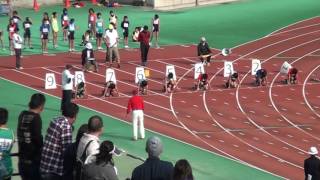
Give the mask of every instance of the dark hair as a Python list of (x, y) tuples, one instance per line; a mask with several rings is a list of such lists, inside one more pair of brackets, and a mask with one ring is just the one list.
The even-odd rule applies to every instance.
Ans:
[(124, 19), (128, 18), (128, 16), (124, 16)]
[(141, 82), (141, 86), (144, 87), (148, 85), (148, 84), (147, 80), (142, 80)]
[(73, 118), (77, 116), (75, 115), (77, 115), (79, 111), (79, 107), (78, 105), (74, 103), (71, 103), (65, 107), (64, 109), (63, 107), (62, 115), (66, 117)]
[(262, 77), (266, 77), (267, 76), (267, 72), (266, 69), (261, 69), (261, 71)]
[(99, 12), (98, 11), (97, 16), (101, 16), (101, 13)]
[(157, 14), (155, 14), (154, 18), (157, 19), (159, 18), (159, 15)]
[(169, 80), (170, 79), (173, 78), (173, 73), (171, 71), (168, 75)]
[(297, 74), (298, 73), (298, 69), (296, 68), (292, 68), (291, 73), (293, 74)]
[(147, 31), (148, 30), (148, 26), (146, 24), (143, 28), (143, 30)]
[(85, 84), (84, 83), (82, 80), (78, 85), (78, 88), (83, 88)]
[(52, 15), (55, 16), (56, 16), (57, 12), (53, 12)]
[(68, 64), (64, 67), (67, 69), (71, 69), (72, 67), (72, 65)]
[(202, 78), (205, 79), (209, 78), (208, 77), (208, 76), (205, 72), (203, 75), (202, 73)]
[(8, 119), (8, 110), (4, 108), (0, 108), (0, 125), (3, 125), (7, 123)]
[(113, 14), (114, 12), (112, 10), (108, 13), (110, 14)]
[(70, 21), (70, 23), (74, 23), (75, 19), (73, 18), (71, 18)]
[(76, 143), (79, 143), (80, 141), (80, 140), (84, 134), (85, 133), (89, 132), (88, 131), (88, 124), (82, 124), (79, 128), (77, 132), (76, 139)]
[(46, 99), (44, 95), (40, 93), (36, 93), (32, 95), (30, 101), (28, 105), (30, 109), (34, 109), (38, 108), (42, 106), (44, 106)]
[(109, 141), (103, 141), (100, 146), (99, 148), (99, 152), (96, 156), (96, 164), (98, 165), (104, 163), (109, 163), (113, 166), (114, 166), (114, 162), (112, 156), (112, 152), (115, 147), (114, 146), (113, 142)]
[(96, 132), (100, 130), (103, 126), (103, 122), (101, 117), (97, 115), (90, 117), (88, 121), (88, 132)]
[(94, 10), (95, 9), (91, 8), (90, 7), (89, 12), (93, 12), (94, 14)]
[(235, 78), (238, 78), (238, 73), (236, 72), (231, 75)]
[(26, 21), (30, 21), (30, 18), (28, 17), (25, 18)]
[(87, 31), (85, 32), (90, 34), (91, 32), (91, 30), (85, 30)]
[(15, 10), (14, 9), (13, 14), (17, 14), (19, 13)]
[(63, 14), (66, 14), (68, 12), (67, 8), (63, 8)]
[(189, 180), (193, 180), (194, 178), (192, 173), (192, 169), (189, 163), (186, 159), (182, 159), (178, 161), (177, 161), (174, 168), (173, 176), (173, 180), (185, 180), (185, 179)]

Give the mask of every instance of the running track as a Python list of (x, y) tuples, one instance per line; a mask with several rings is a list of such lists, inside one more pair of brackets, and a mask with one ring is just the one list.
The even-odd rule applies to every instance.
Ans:
[[(145, 126), (149, 129), (166, 135), (213, 153), (217, 153), (229, 158), (284, 178), (293, 179), (303, 179), (303, 160), (308, 156), (307, 151), (310, 146), (320, 147), (320, 108), (318, 91), (320, 83), (311, 79), (317, 79), (320, 72), (320, 17), (315, 17), (278, 30), (265, 37), (233, 48), (233, 53), (227, 58), (220, 56), (218, 50), (213, 50), (216, 55), (214, 64), (206, 69), (210, 78), (211, 90), (195, 92), (191, 89), (194, 82), (193, 77), (193, 64), (198, 61), (195, 56), (197, 48), (193, 45), (179, 46), (169, 46), (158, 49), (151, 49), (148, 66), (151, 72), (149, 95), (144, 97), (146, 105), (145, 116)], [(121, 97), (101, 99), (100, 97), (103, 87), (106, 66), (101, 63), (99, 73), (86, 73), (87, 88), (90, 94), (89, 99), (77, 100), (77, 103), (96, 111), (104, 113), (129, 122), (131, 120), (125, 118), (125, 107), (131, 91), (135, 87), (134, 82), (135, 67), (139, 64), (139, 52), (135, 49), (132, 50), (121, 50), (122, 67), (116, 70), (118, 86), (121, 93)], [(61, 97), (60, 86), (55, 90), (44, 90), (44, 81), (45, 73), (52, 72), (56, 75), (57, 83), (61, 85), (61, 73), (65, 64), (69, 63), (80, 69), (79, 53), (66, 53), (47, 56), (39, 55), (27, 56), (23, 58), (24, 69), (20, 71), (14, 70), (14, 57), (1, 57), (0, 77), (58, 97)], [(165, 68), (166, 64), (175, 64), (180, 90), (172, 94), (165, 94), (161, 92)], [(251, 58), (258, 58), (263, 62), (262, 66), (268, 70), (268, 85), (264, 87), (253, 87), (253, 78), (250, 73), (251, 63)], [(223, 60), (229, 60), (234, 62), (234, 67), (240, 74), (241, 85), (235, 89), (224, 89), (223, 85), (226, 80), (223, 76)], [(299, 84), (290, 86), (280, 83), (284, 78), (279, 72), (280, 67), (285, 60), (299, 69)], [(96, 52), (97, 59), (102, 63), (105, 55), (101, 52)], [(129, 139), (132, 134), (127, 134)]]

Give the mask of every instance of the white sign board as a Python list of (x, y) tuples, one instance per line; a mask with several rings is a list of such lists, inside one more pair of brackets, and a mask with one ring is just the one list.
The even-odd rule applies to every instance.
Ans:
[(261, 70), (261, 64), (260, 60), (256, 59), (252, 59), (252, 62), (251, 75), (256, 75), (256, 73), (260, 68)]
[(195, 64), (194, 75), (194, 79), (198, 79), (199, 75), (205, 73), (204, 67), (203, 63), (197, 63)]
[(45, 82), (45, 89), (55, 89), (57, 88), (56, 83), (56, 81), (54, 73), (46, 73)]
[(85, 84), (85, 77), (83, 71), (75, 71), (74, 82), (74, 86), (76, 87), (79, 83), (84, 82)]
[(292, 66), (286, 61), (282, 64), (280, 71), (280, 73), (285, 74), (287, 74), (290, 68), (291, 70)]
[(116, 77), (114, 69), (108, 68), (106, 70), (106, 82), (110, 81), (114, 82), (114, 84), (118, 83), (116, 81)]
[(234, 70), (233, 67), (233, 63), (230, 61), (225, 61), (224, 64), (224, 77), (228, 77), (233, 74)]
[(136, 85), (140, 80), (145, 80), (146, 78), (144, 70), (144, 67), (136, 67), (135, 77), (135, 81)]
[(168, 77), (168, 74), (171, 73), (173, 74), (173, 79), (176, 80), (177, 80), (175, 69), (174, 65), (166, 65), (166, 77)]

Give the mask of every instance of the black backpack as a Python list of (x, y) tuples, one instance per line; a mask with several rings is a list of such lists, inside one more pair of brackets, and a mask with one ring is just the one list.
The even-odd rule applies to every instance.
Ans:
[(89, 141), (86, 145), (84, 150), (80, 158), (76, 158), (75, 169), (76, 174), (75, 175), (75, 180), (82, 180), (82, 176), (84, 164), (86, 159), (87, 159), (87, 152), (86, 154), (87, 148), (88, 148), (90, 144), (93, 140), (92, 140), (90, 141)]

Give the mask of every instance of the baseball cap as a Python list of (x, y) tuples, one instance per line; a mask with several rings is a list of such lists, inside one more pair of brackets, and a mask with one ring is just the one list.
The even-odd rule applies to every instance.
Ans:
[(163, 148), (163, 146), (161, 141), (159, 137), (154, 136), (152, 137), (151, 137), (147, 140), (146, 145), (146, 151), (148, 152), (149, 156), (154, 157), (159, 157), (162, 152)]
[(311, 155), (315, 155), (318, 154), (318, 151), (316, 147), (310, 147), (310, 150), (307, 152)]

